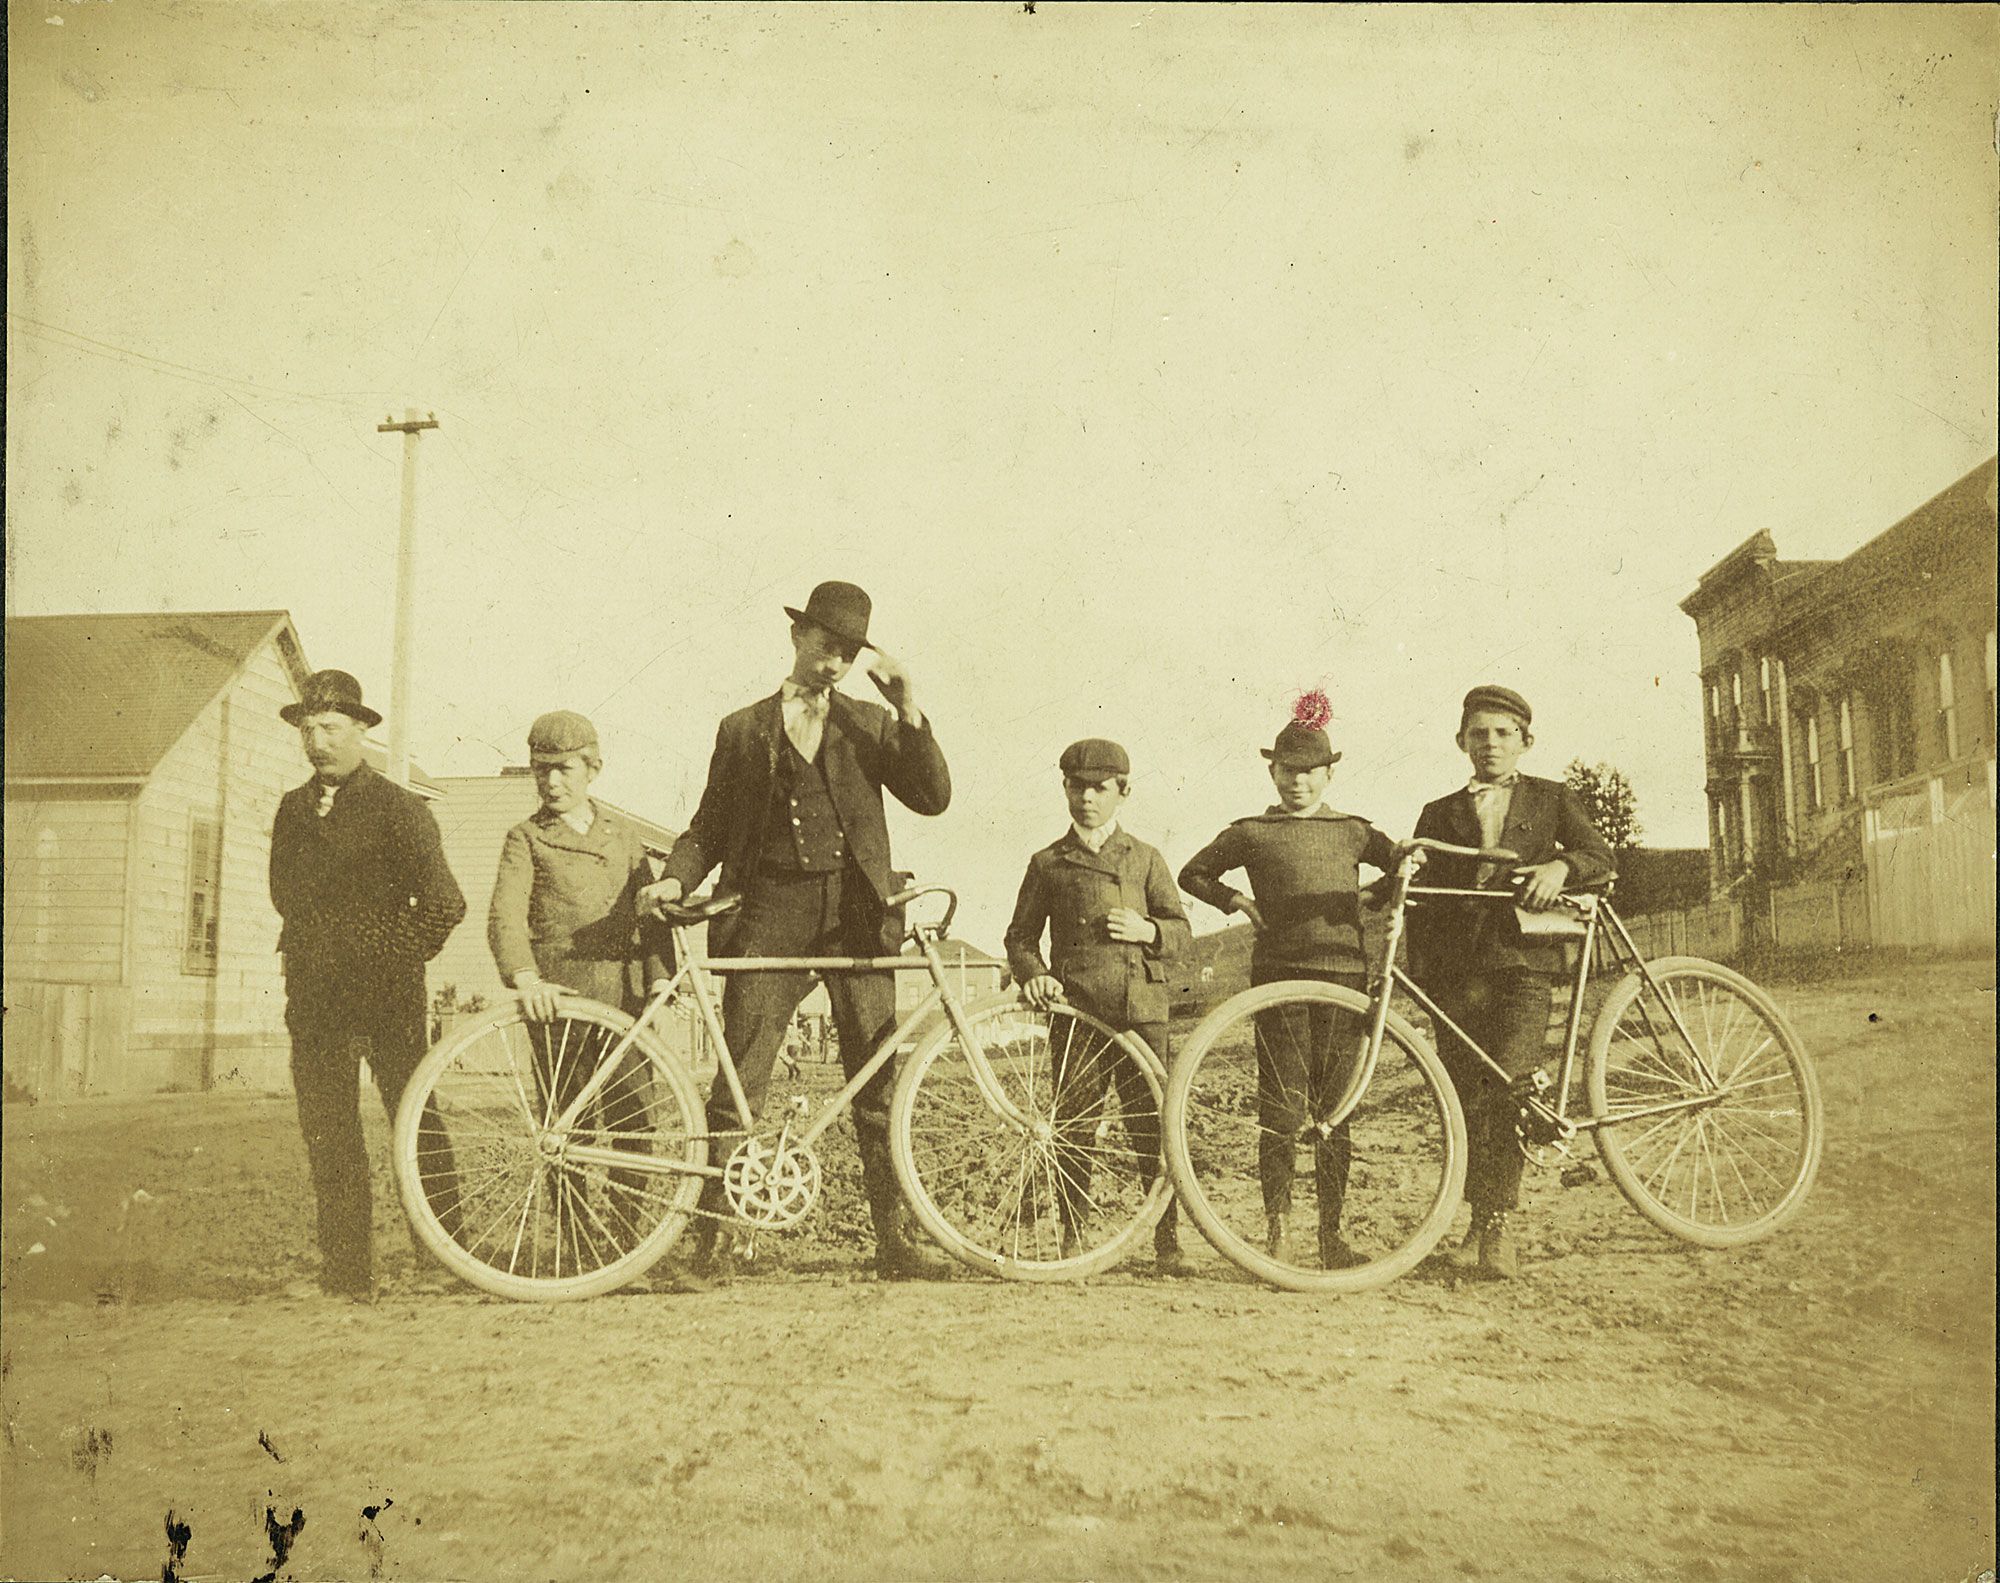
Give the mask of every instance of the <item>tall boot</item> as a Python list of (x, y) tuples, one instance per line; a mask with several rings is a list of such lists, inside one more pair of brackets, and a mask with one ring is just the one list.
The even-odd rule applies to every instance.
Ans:
[(888, 1141), (886, 1116), (863, 1112), (858, 1105), (853, 1113), (864, 1188), (876, 1241), (875, 1266), (881, 1279), (948, 1279), (953, 1273), (951, 1262), (914, 1241), (895, 1173)]

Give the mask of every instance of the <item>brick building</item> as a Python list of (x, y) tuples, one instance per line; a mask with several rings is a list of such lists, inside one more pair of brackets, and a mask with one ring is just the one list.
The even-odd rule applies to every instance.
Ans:
[(1765, 883), (1859, 877), (1872, 846), (1896, 833), (1894, 808), (1922, 805), (1930, 826), (1956, 820), (1966, 797), (1992, 808), (1995, 722), (1996, 463), (1991, 459), (1840, 561), (1781, 560), (1769, 532), (1759, 532), (1710, 569), (1680, 607), (1696, 624), (1700, 651), (1713, 887), (1720, 893), (1750, 879)]

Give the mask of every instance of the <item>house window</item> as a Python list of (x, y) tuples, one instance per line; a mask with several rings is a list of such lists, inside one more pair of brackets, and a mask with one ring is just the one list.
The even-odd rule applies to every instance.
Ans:
[(1907, 673), (1898, 674), (1902, 667), (1891, 661), (1886, 674), (1871, 692), (1869, 699), (1870, 728), (1873, 739), (1875, 781), (1882, 782), (1898, 780), (1916, 768), (1916, 734)]
[(1808, 717), (1806, 724), (1807, 786), (1809, 808), (1814, 811), (1824, 808), (1823, 773), (1817, 715)]
[(1843, 695), (1838, 706), (1838, 753), (1840, 796), (1843, 801), (1853, 801), (1857, 792), (1851, 700)]
[(1943, 757), (1947, 760), (1957, 759), (1959, 749), (1955, 690), (1951, 655), (1947, 649), (1937, 655), (1937, 681), (1938, 703), (1937, 719), (1938, 737)]
[(1759, 679), (1761, 714), (1762, 723), (1768, 726), (1774, 723), (1773, 662), (1767, 655), (1759, 659)]
[(212, 975), (217, 971), (219, 940), (219, 897), (221, 873), (220, 825), (216, 820), (195, 816), (190, 821), (187, 933), (184, 948), (183, 973)]
[(1996, 654), (1996, 631), (1990, 628), (1985, 639), (1985, 721), (1989, 746), (1995, 741), (1996, 727), (1996, 661), (2000, 656)]

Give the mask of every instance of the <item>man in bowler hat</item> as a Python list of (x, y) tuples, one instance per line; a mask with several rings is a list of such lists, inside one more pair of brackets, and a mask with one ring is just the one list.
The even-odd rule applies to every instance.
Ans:
[[(363, 703), (359, 682), (341, 670), (322, 670), (307, 678), (300, 700), (281, 709), (281, 717), (297, 728), (314, 775), (284, 796), (274, 819), (269, 866), (270, 895), (280, 917), (293, 1081), (316, 1199), (322, 1289), (366, 1302), (373, 1294), (370, 1175), (358, 1108), (359, 1063), (365, 1057), (391, 1120), (427, 1044), (425, 967), (466, 913), (464, 899), (444, 859), (437, 824), (421, 798), (384, 778), (364, 762), (364, 735), (382, 717)], [(449, 1146), (438, 1132), (422, 1147), (434, 1203), (446, 1203), (452, 1177)]]
[[(950, 773), (905, 669), (870, 640), (871, 601), (850, 582), (822, 582), (801, 609), (789, 608), (793, 664), (779, 691), (725, 717), (719, 728), (704, 791), (687, 830), (672, 847), (662, 880), (640, 892), (643, 908), (679, 901), (720, 864), (722, 889), (742, 893), (741, 907), (710, 922), (710, 950), (717, 956), (886, 955), (900, 950), (902, 918), (885, 903), (901, 886), (891, 864), (883, 795), (885, 789), (917, 814), (940, 815), (950, 803)], [(889, 1152), (887, 1119), (893, 1067), (886, 1065), (853, 1101), (852, 1114), (876, 1243), (876, 1271), (885, 1278), (940, 1277), (949, 1266), (910, 1239)], [(778, 1047), (813, 979), (803, 971), (728, 974), (724, 991), (724, 1028), (752, 1111), (761, 1108)], [(843, 1064), (850, 1075), (864, 1065), (895, 1020), (895, 977), (886, 973), (838, 973), (826, 977)], [(697, 1224), (692, 1285), (701, 1285), (723, 1267), (717, 1252), (719, 1183), (708, 1178)], [(713, 1159), (725, 1159), (742, 1130), (720, 1073), (708, 1104)], [(836, 690), (864, 648), (875, 653), (867, 672), (889, 707), (845, 697)]]
[[(1473, 776), (1464, 787), (1425, 806), (1413, 834), (1463, 846), (1507, 849), (1518, 856), (1512, 867), (1447, 855), (1431, 857), (1423, 884), (1435, 888), (1515, 889), (1519, 906), (1537, 912), (1555, 906), (1564, 889), (1596, 886), (1613, 875), (1612, 854), (1577, 797), (1562, 783), (1519, 774), (1518, 761), (1533, 742), (1530, 705), (1518, 692), (1489, 683), (1469, 690), (1462, 702), (1457, 744), (1470, 760)], [(1564, 939), (1523, 936), (1513, 906), (1465, 900), (1427, 904), (1408, 915), (1411, 974), (1514, 1081), (1526, 1078), (1542, 1064), (1552, 984), (1567, 966)], [(1465, 1194), (1472, 1210), (1470, 1230), (1446, 1261), (1461, 1272), (1508, 1279), (1519, 1272), (1512, 1221), (1519, 1209), (1524, 1159), (1517, 1144), (1518, 1098), (1447, 1028), (1438, 1028), (1438, 1049), (1461, 1097), (1469, 1136)]]

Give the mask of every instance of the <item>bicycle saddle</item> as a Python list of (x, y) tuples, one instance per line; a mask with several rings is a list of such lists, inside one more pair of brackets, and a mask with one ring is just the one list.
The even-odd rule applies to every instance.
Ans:
[(735, 892), (718, 892), (705, 896), (697, 896), (686, 898), (677, 903), (662, 902), (657, 905), (659, 913), (670, 923), (687, 926), (699, 924), (736, 908), (742, 901), (742, 894)]

